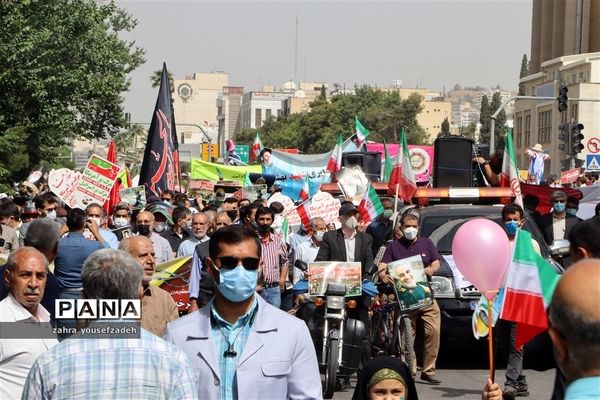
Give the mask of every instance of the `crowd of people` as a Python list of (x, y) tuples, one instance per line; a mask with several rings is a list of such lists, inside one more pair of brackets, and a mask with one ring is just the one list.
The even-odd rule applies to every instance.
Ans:
[[(66, 207), (52, 192), (32, 193), (23, 205), (8, 197), (0, 199), (0, 236), (5, 263), (1, 268), (0, 323), (49, 323), (56, 327), (57, 337), (21, 338), (0, 336), (0, 398), (44, 399), (80, 397), (214, 399), (321, 399), (321, 381), (315, 349), (306, 323), (288, 312), (295, 307), (293, 285), (307, 276), (294, 265), (295, 260), (359, 262), (365, 276), (378, 261), (378, 280), (391, 282), (385, 264), (414, 255), (421, 255), (428, 279), (440, 268), (440, 257), (431, 239), (420, 236), (419, 213), (403, 213), (398, 228), (393, 231), (394, 202), (382, 198), (383, 213), (369, 225), (364, 225), (353, 202), (341, 200), (338, 227), (318, 217), (295, 233), (284, 231), (281, 203), (225, 197), (209, 203), (167, 189), (158, 197), (149, 196), (144, 209), (136, 211), (122, 202), (107, 214), (101, 205), (92, 203), (84, 209)], [(550, 311), (551, 333), (565, 399), (578, 399), (598, 382), (600, 351), (600, 314), (590, 303), (600, 296), (600, 267), (598, 241), (600, 216), (583, 222), (568, 213), (568, 199), (561, 190), (552, 194), (553, 212), (541, 216), (515, 205), (506, 206), (502, 214), (510, 240), (530, 212), (549, 244), (558, 239), (571, 240), (571, 256), (561, 261), (570, 266), (555, 294)], [(140, 334), (136, 337), (88, 337), (69, 328), (81, 330), (82, 320), (56, 319), (55, 299), (141, 299)], [(418, 398), (414, 383), (417, 367), (389, 357), (372, 358), (367, 337), (353, 399)], [(189, 283), (190, 306), (188, 315), (181, 315), (170, 293), (150, 283), (158, 264), (183, 256), (193, 257)], [(413, 313), (411, 318), (424, 324), (424, 352), (420, 378), (424, 383), (437, 384), (436, 363), (440, 340), (440, 310), (434, 299), (432, 304)], [(505, 388), (523, 389), (522, 354), (512, 346)], [(365, 293), (350, 316), (369, 324), (370, 299)], [(498, 384), (488, 381), (481, 398), (499, 400), (504, 395)], [(95, 320), (88, 327), (112, 321)], [(584, 286), (586, 295), (574, 293)], [(341, 380), (341, 388), (350, 384)]]

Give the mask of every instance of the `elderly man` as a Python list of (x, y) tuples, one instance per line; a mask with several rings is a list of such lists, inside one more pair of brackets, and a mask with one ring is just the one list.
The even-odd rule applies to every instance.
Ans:
[(192, 229), (192, 237), (182, 242), (177, 252), (177, 257), (192, 255), (197, 245), (201, 243), (210, 240), (207, 234), (208, 228), (208, 217), (203, 213), (197, 213), (192, 215), (191, 219)]
[(273, 307), (255, 293), (259, 272), (262, 267), (260, 242), (255, 233), (236, 223), (215, 232), (210, 241), (210, 256), (206, 258), (207, 268), (217, 284), (215, 296), (209, 305), (169, 324), (165, 339), (173, 343), (187, 354), (195, 371), (198, 385), (198, 398), (206, 399), (321, 399), (321, 383), (315, 350), (307, 327), (303, 321)]
[(575, 216), (571, 215), (566, 212), (567, 196), (563, 191), (558, 190), (551, 193), (551, 199), (553, 207), (553, 211), (540, 217), (539, 222), (540, 228), (546, 242), (550, 245), (556, 240), (566, 239), (573, 228), (581, 220)]
[(86, 217), (90, 220), (92, 220), (98, 225), (100, 234), (104, 240), (111, 248), (115, 249), (119, 247), (119, 242), (116, 235), (110, 230), (105, 227), (107, 222), (106, 217), (105, 211), (99, 204), (95, 203), (90, 203), (86, 208)]
[[(139, 328), (131, 337), (119, 337), (109, 334), (63, 341), (39, 357), (31, 368), (23, 392), (23, 399), (107, 398), (112, 399), (197, 399), (197, 390), (188, 359), (182, 352), (144, 329)], [(123, 300), (140, 298), (143, 270), (133, 257), (122, 251), (111, 249), (103, 249), (92, 254), (86, 261), (82, 271), (84, 296), (89, 299), (112, 299)], [(91, 326), (111, 326), (113, 320), (96, 320)]]
[[(50, 316), (47, 310), (39, 304), (44, 294), (47, 275), (47, 261), (44, 255), (32, 247), (23, 247), (14, 251), (9, 257), (3, 272), (3, 279), (10, 292), (8, 296), (0, 302), (0, 323), (27, 323), (50, 322)], [(53, 346), (57, 344), (57, 340), (49, 338), (39, 338), (24, 340), (19, 337), (7, 338), (5, 331), (0, 338), (0, 399), (16, 399), (20, 398), (27, 375), (36, 358)]]
[(565, 400), (575, 400), (598, 399), (600, 395), (600, 310), (597, 303), (600, 298), (600, 260), (590, 258), (578, 262), (570, 267), (561, 278), (553, 295), (549, 310), (549, 334), (553, 344), (555, 358), (560, 369), (564, 373), (566, 380)]
[(152, 242), (155, 253), (155, 258), (157, 263), (162, 263), (173, 259), (173, 253), (169, 242), (157, 233), (152, 230), (155, 223), (155, 217), (151, 212), (145, 211), (141, 211), (136, 218), (136, 226), (138, 234), (149, 238)]
[(137, 260), (144, 270), (142, 282), (143, 287), (141, 327), (161, 337), (166, 333), (166, 324), (171, 321), (178, 318), (178, 310), (177, 305), (169, 293), (162, 289), (156, 286), (149, 285), (155, 272), (155, 256), (152, 243), (147, 237), (137, 235), (122, 240), (120, 249), (130, 254)]
[[(312, 262), (316, 259), (322, 241), (325, 233), (327, 232), (327, 225), (324, 219), (320, 217), (310, 219), (311, 233), (312, 231), (311, 240), (301, 242), (293, 254), (294, 260), (301, 260), (308, 264)], [(294, 266), (293, 273), (293, 283), (295, 284), (300, 280), (304, 279), (304, 272)]]

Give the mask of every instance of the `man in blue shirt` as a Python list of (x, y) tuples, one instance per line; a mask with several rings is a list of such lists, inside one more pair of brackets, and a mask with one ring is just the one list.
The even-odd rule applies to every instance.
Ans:
[(549, 334), (553, 344), (555, 357), (559, 368), (565, 374), (567, 386), (564, 400), (577, 400), (596, 399), (600, 398), (600, 309), (597, 304), (600, 297), (600, 259), (587, 258), (574, 264), (564, 273), (555, 289), (549, 309)]
[[(93, 252), (108, 246), (99, 232), (99, 227), (93, 220), (87, 219), (85, 212), (81, 209), (75, 208), (68, 211), (66, 225), (69, 231), (67, 235), (59, 240), (57, 254), (54, 262), (55, 266), (54, 272), (60, 286), (60, 292), (57, 298), (64, 299), (77, 299), (81, 298), (82, 285), (81, 276), (81, 272), (84, 262)], [(57, 320), (57, 326), (75, 327), (75, 320)], [(89, 229), (96, 239), (96, 241), (88, 240), (84, 237), (83, 232), (86, 228)], [(66, 337), (58, 337), (63, 340)]]

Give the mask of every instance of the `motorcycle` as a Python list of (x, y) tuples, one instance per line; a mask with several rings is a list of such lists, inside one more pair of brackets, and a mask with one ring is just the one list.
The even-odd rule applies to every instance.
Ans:
[[(359, 306), (359, 302), (371, 298), (366, 296), (345, 298), (346, 285), (338, 283), (328, 283), (323, 296), (306, 296), (308, 289), (308, 281), (300, 281), (294, 287), (294, 293), (303, 295), (295, 311), (296, 316), (304, 320), (308, 327), (316, 350), (320, 371), (324, 375), (323, 390), (324, 399), (332, 399), (338, 379), (347, 379), (356, 372), (359, 366), (364, 343), (367, 337), (366, 325), (358, 319), (347, 316)], [(363, 282), (363, 291), (369, 292), (369, 296), (377, 290), (373, 283)], [(307, 263), (297, 259), (293, 265), (305, 273), (307, 269)]]

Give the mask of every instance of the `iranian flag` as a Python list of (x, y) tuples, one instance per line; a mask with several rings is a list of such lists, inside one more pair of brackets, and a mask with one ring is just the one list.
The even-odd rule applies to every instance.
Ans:
[(391, 191), (397, 193), (406, 203), (411, 202), (412, 197), (417, 188), (408, 147), (405, 131), (403, 127), (401, 134), (400, 148), (397, 156), (394, 162), (389, 180), (388, 186)]
[(502, 170), (499, 176), (501, 187), (510, 187), (515, 197), (515, 202), (521, 206), (523, 206), (522, 195), (518, 173), (515, 151), (511, 132), (508, 130), (506, 137), (506, 142), (504, 152)]
[(379, 215), (383, 213), (384, 208), (375, 190), (370, 182), (369, 183), (368, 188), (363, 197), (359, 205), (358, 210), (361, 217), (362, 222), (366, 225), (376, 219)]
[(384, 140), (384, 154), (385, 152), (384, 170), (383, 181), (385, 182), (389, 182), (392, 170), (393, 165), (385, 139)]
[(305, 228), (306, 232), (310, 235), (311, 234), (310, 217), (311, 219), (309, 209), (310, 201), (304, 201), (304, 202), (297, 206), (296, 209), (300, 218), (302, 224)]
[(506, 275), (505, 291), (503, 304), (500, 315), (501, 319), (516, 322), (516, 347), (519, 348), (531, 339), (548, 328), (546, 310), (551, 300), (552, 294), (559, 280), (559, 276), (549, 262), (536, 252), (533, 247), (531, 234), (522, 228), (517, 234), (513, 258)]
[(250, 159), (251, 161), (257, 159), (260, 155), (260, 153), (263, 147), (259, 135), (257, 131), (256, 136), (254, 142), (251, 149), (250, 155)]
[(252, 184), (250, 177), (249, 172), (246, 172), (244, 176), (243, 186), (251, 186)]
[(336, 172), (342, 170), (342, 153), (343, 139), (341, 134), (338, 134), (337, 142), (332, 152), (327, 165), (326, 170), (330, 172), (333, 178)]
[(366, 139), (369, 134), (368, 130), (364, 127), (357, 117), (355, 115), (355, 132), (357, 139), (357, 143), (359, 146), (366, 141)]
[(303, 201), (309, 200), (310, 196), (310, 184), (308, 175), (306, 175), (302, 186), (299, 195), (299, 199)]

